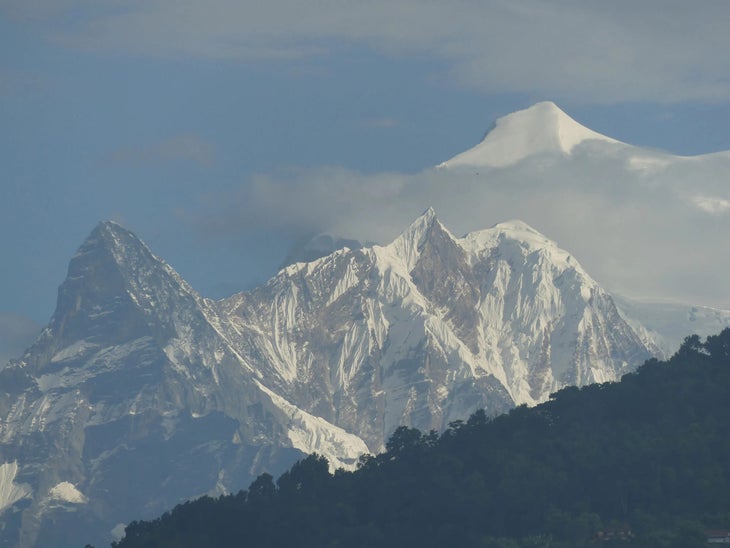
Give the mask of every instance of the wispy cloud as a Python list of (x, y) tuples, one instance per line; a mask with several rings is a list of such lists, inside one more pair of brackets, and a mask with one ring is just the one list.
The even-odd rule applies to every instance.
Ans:
[(61, 23), (47, 33), (66, 46), (98, 52), (109, 51), (167, 57), (193, 57), (242, 60), (307, 58), (337, 51), (339, 43), (363, 45), (386, 55), (429, 55), (451, 65), (451, 81), (489, 92), (519, 92), (587, 102), (726, 100), (730, 92), (730, 37), (725, 24), (730, 18), (730, 4), (724, 0), (705, 0), (700, 7), (680, 0), (659, 0), (602, 2), (579, 0), (517, 0), (489, 2), (398, 0), (303, 2), (296, 0), (272, 0), (264, 2), (229, 0), (152, 0), (145, 2), (121, 2), (91, 3), (85, 0), (65, 0), (58, 4), (44, 0), (8, 0), (4, 6), (16, 14), (53, 12)]
[(721, 214), (730, 212), (730, 200), (720, 198), (701, 195), (697, 195), (692, 198), (694, 205), (701, 210), (711, 214)]
[(190, 162), (207, 167), (214, 164), (216, 157), (216, 149), (214, 144), (193, 133), (186, 133), (177, 135), (163, 141), (144, 146), (123, 148), (114, 151), (106, 158), (107, 162), (114, 164), (137, 165), (153, 165), (184, 161)]

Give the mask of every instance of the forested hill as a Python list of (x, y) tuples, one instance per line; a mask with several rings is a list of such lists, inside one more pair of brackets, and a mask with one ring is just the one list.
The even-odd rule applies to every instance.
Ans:
[(614, 539), (600, 545), (668, 546), (687, 547), (705, 545), (703, 529), (730, 529), (730, 328), (702, 342), (697, 335), (687, 338), (678, 353), (665, 363), (653, 359), (618, 383), (563, 389), (537, 408), (521, 407), (491, 420), (478, 411), (465, 422), (454, 423), (441, 435), (400, 427), (389, 440), (386, 453), (362, 459), (358, 472), (328, 474), (326, 460), (315, 455), (299, 462), (276, 481), (262, 474), (246, 491), (216, 499), (204, 498), (178, 506), (154, 522), (132, 522), (118, 547), (242, 546), (261, 547), (446, 547), (594, 546), (599, 537)]

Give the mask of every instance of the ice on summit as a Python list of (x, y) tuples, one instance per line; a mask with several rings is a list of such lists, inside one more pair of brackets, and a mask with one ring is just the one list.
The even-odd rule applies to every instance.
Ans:
[(512, 165), (528, 157), (539, 153), (556, 152), (569, 155), (577, 145), (589, 140), (598, 140), (610, 143), (621, 143), (616, 140), (589, 129), (575, 121), (552, 102), (540, 102), (526, 109), (499, 118), (492, 129), (478, 145), (440, 164), (439, 168), (474, 167), (504, 167)]

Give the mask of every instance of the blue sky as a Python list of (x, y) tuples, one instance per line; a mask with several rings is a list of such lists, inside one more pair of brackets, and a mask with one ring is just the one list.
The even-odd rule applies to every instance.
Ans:
[[(0, 273), (0, 355), (15, 352), (33, 330), (49, 318), (70, 257), (99, 220), (115, 219), (134, 231), (204, 295), (219, 298), (269, 278), (293, 242), (313, 227), (295, 223), (228, 223), (220, 205), (267, 181), (300, 180), (337, 170), (365, 179), (389, 174), (415, 174), (476, 144), (495, 118), (542, 100), (552, 100), (583, 125), (626, 142), (687, 155), (730, 149), (730, 38), (726, 30), (730, 6), (725, 0), (609, 2), (515, 0), (494, 2), (402, 0), (359, 2), (272, 0), (267, 2), (166, 0), (0, 0), (0, 247), (3, 267)], [(287, 212), (274, 207), (264, 214), (274, 218)], [(504, 219), (485, 219), (485, 227)]]

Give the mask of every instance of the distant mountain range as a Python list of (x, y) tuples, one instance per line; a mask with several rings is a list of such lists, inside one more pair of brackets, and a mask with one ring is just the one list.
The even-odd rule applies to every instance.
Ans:
[[(113, 222), (100, 222), (72, 259), (52, 319), (31, 348), (0, 371), (0, 507), (3, 522), (0, 539), (5, 545), (72, 546), (110, 541), (129, 520), (155, 516), (186, 498), (239, 490), (262, 472), (279, 473), (302, 455), (316, 452), (327, 457), (332, 467), (354, 468), (360, 454), (381, 452), (389, 435), (400, 425), (438, 431), (482, 408), (491, 416), (521, 404), (537, 404), (562, 387), (617, 380), (653, 355), (665, 356), (690, 332), (705, 334), (730, 324), (730, 312), (673, 305), (648, 305), (615, 298), (600, 287), (570, 254), (522, 221), (510, 221), (456, 238), (429, 208), (389, 245), (359, 245), (320, 237), (264, 285), (220, 301), (205, 300), (133, 233)], [(550, 141), (566, 154), (585, 140), (601, 139), (546, 103), (533, 107), (558, 133), (540, 136), (538, 149)], [(530, 135), (511, 143), (521, 128), (519, 117), (498, 122), (491, 138), (514, 155), (482, 160), (509, 162), (533, 151)], [(477, 158), (468, 152), (445, 163), (443, 169), (456, 169)]]

